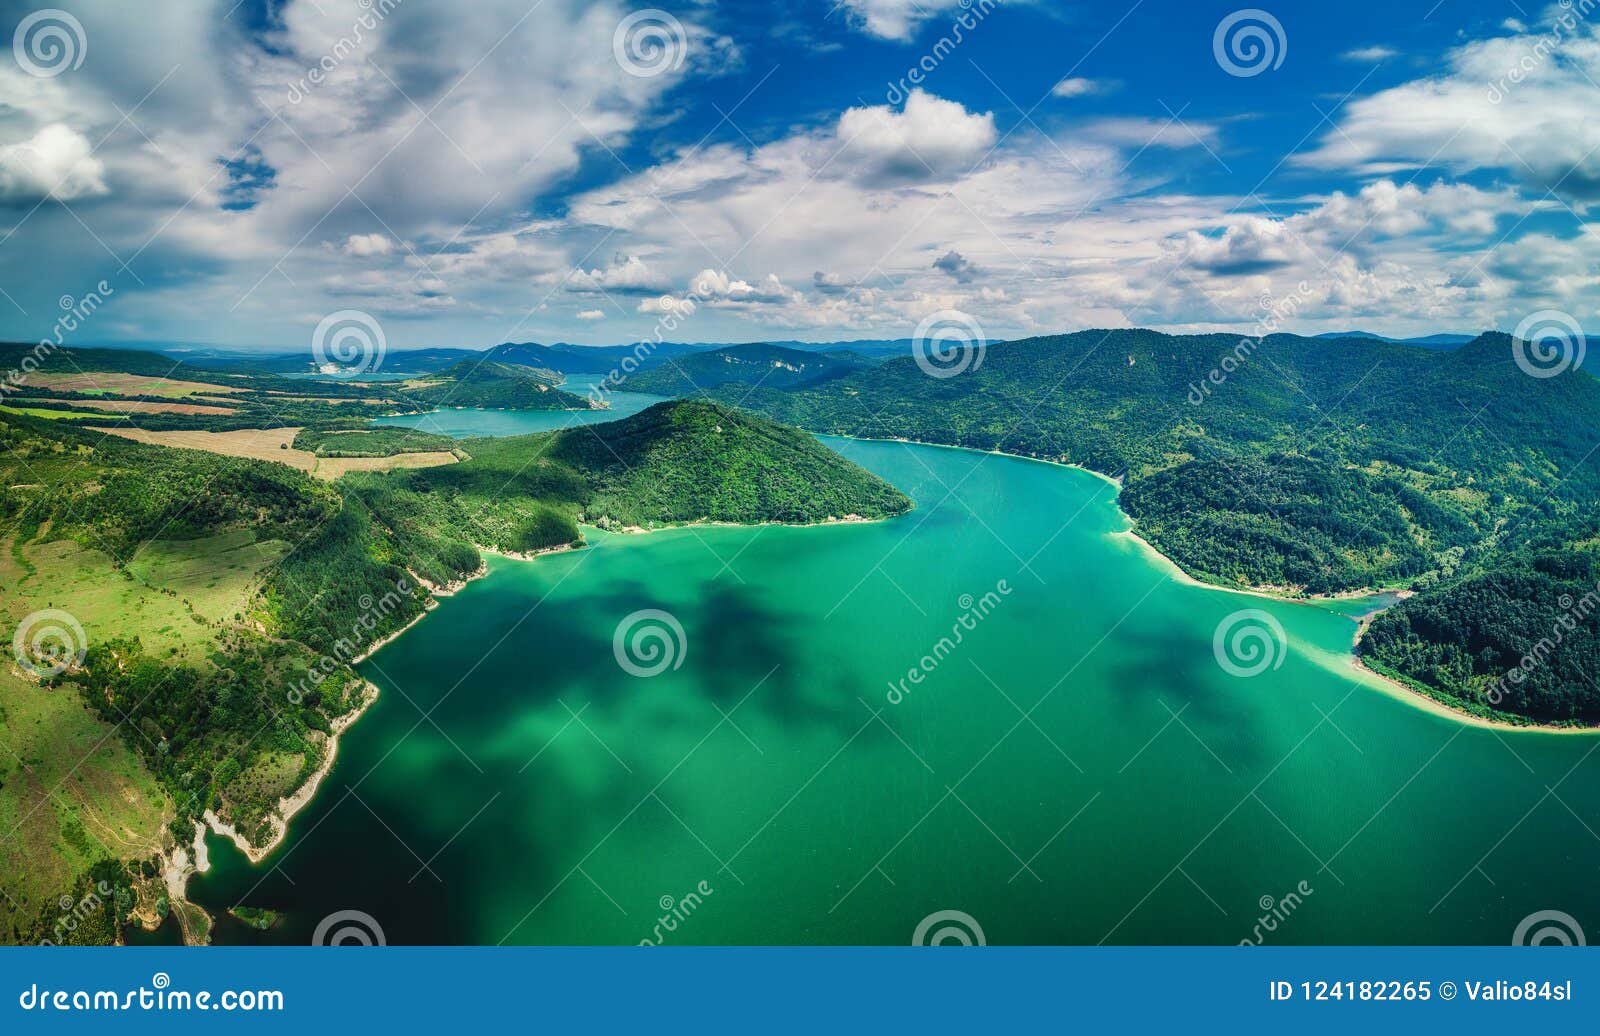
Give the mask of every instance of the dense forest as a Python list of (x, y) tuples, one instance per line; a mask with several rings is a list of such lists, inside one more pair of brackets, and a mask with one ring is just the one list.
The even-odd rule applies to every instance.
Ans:
[(670, 358), (650, 368), (627, 376), (621, 387), (631, 391), (668, 396), (691, 395), (732, 384), (786, 389), (812, 385), (873, 365), (871, 360), (849, 351), (810, 352), (764, 343), (753, 343)]
[[(1511, 692), (1488, 694), (1542, 635), (1550, 613), (1582, 580), (1552, 575), (1552, 564), (1584, 569), (1599, 542), (1588, 522), (1600, 495), (1600, 468), (1590, 458), (1600, 421), (1600, 382), (1580, 370), (1540, 379), (1521, 372), (1510, 336), (1489, 333), (1448, 352), (1354, 338), (1171, 336), (1144, 330), (1093, 331), (989, 345), (982, 364), (953, 378), (929, 377), (909, 355), (807, 387), (731, 382), (706, 394), (817, 432), (915, 440), (1010, 452), (1081, 465), (1124, 480), (1123, 504), (1141, 534), (1198, 578), (1300, 594), (1408, 587), (1421, 592), (1374, 626), (1361, 647), (1368, 662), (1439, 696), (1481, 709), (1558, 720), (1600, 721), (1600, 689), (1564, 666), (1594, 671), (1580, 637), (1561, 665), (1543, 665)], [(1436, 619), (1444, 613), (1475, 616), (1467, 642)], [(1579, 622), (1592, 636), (1597, 618), (1587, 613)]]

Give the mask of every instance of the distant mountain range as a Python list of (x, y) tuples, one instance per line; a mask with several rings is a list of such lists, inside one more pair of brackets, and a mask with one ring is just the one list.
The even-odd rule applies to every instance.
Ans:
[(877, 360), (843, 349), (824, 352), (806, 351), (769, 343), (753, 343), (679, 356), (628, 377), (620, 384), (625, 390), (668, 396), (690, 394), (734, 383), (761, 385), (773, 388), (792, 388), (812, 385), (874, 365)]
[(1350, 331), (1322, 333), (1313, 337), (1321, 339), (1367, 339), (1395, 344), (1405, 344), (1429, 348), (1448, 349), (1455, 348), (1473, 341), (1477, 336), (1464, 334), (1442, 333), (1410, 338), (1396, 338), (1368, 332)]

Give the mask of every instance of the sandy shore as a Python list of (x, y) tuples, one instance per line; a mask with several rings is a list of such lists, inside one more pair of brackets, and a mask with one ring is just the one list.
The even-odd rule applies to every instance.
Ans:
[(635, 525), (605, 528), (585, 522), (586, 525), (612, 535), (646, 535), (654, 533), (696, 528), (760, 528), (779, 527), (792, 529), (815, 528), (851, 524), (869, 524), (893, 520), (912, 512), (908, 510), (897, 515), (874, 518), (853, 514), (837, 517), (831, 516), (815, 522), (736, 522), (701, 520), (661, 525), (653, 528), (647, 528)]
[(331, 734), (327, 740), (327, 750), (321, 764), (308, 780), (288, 796), (282, 798), (268, 821), (273, 833), (262, 846), (254, 846), (231, 825), (208, 809), (203, 815), (204, 821), (213, 833), (229, 839), (251, 863), (259, 863), (280, 845), (286, 835), (289, 821), (312, 801), (321, 783), (331, 771), (336, 759), (340, 736), (377, 701), (379, 694), (377, 686), (365, 681), (366, 690), (362, 702), (353, 710), (331, 722)]
[[(1386, 608), (1378, 608), (1357, 619), (1352, 636), (1350, 653), (1343, 658), (1351, 671), (1362, 683), (1412, 707), (1466, 725), (1483, 728), (1530, 733), (1565, 734), (1600, 734), (1600, 728), (1563, 726), (1536, 723), (1520, 724), (1477, 715), (1452, 706), (1368, 667), (1354, 650), (1370, 623)], [(1207, 590), (1310, 606), (1319, 601), (1357, 599), (1391, 592), (1399, 600), (1414, 596), (1412, 590), (1368, 590), (1290, 597), (1271, 589), (1249, 589), (1218, 586), (1194, 578), (1151, 544), (1129, 529), (1112, 535), (1131, 540), (1155, 564), (1168, 569), (1174, 582)]]
[[(1420, 710), (1470, 726), (1529, 733), (1564, 734), (1600, 734), (1600, 727), (1574, 727), (1537, 724), (1519, 724), (1482, 717), (1451, 706), (1368, 667), (1355, 652), (1355, 647), (1372, 620), (1385, 609), (1377, 609), (1357, 620), (1350, 652), (1345, 658), (1352, 673), (1366, 685)], [(1350, 600), (1393, 592), (1399, 601), (1414, 595), (1414, 591), (1407, 589), (1374, 589), (1310, 595), (1296, 594), (1285, 588), (1266, 587), (1252, 588), (1228, 587), (1206, 582), (1191, 575), (1173, 560), (1129, 528), (1111, 535), (1129, 540), (1156, 566), (1167, 570), (1173, 581), (1200, 589), (1315, 607), (1317, 601)], [(892, 438), (832, 435), (836, 438), (864, 441), (905, 443), (947, 449), (956, 449), (1054, 465), (1084, 472), (1121, 490), (1123, 480), (1079, 465), (997, 450), (983, 450), (896, 437)]]
[[(353, 666), (369, 658), (385, 645), (395, 640), (414, 626), (437, 604), (431, 599), (424, 604), (424, 610), (399, 629), (374, 642), (368, 649), (353, 659), (349, 665)], [(412, 578), (417, 578), (413, 572)]]

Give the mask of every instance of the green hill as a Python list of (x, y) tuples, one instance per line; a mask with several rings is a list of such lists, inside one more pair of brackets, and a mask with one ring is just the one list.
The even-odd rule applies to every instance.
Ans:
[(681, 401), (659, 404), (627, 419), (560, 433), (550, 455), (586, 472), (591, 494), (585, 505), (587, 516), (596, 523), (645, 526), (702, 521), (811, 523), (850, 516), (878, 518), (909, 511), (911, 502), (904, 494), (819, 444), (812, 436), (738, 411), (702, 402)]
[[(0, 942), (47, 937), (63, 893), (82, 898), (92, 881), (107, 880), (120, 891), (75, 938), (105, 941), (132, 915), (154, 919), (167, 905), (150, 858), (158, 848), (192, 840), (195, 818), (213, 809), (258, 846), (278, 827), (277, 802), (304, 784), (328, 756), (330, 730), (361, 706), (367, 689), (350, 664), (371, 645), (421, 615), (429, 598), (418, 582), (447, 585), (481, 571), (480, 547), (529, 552), (576, 542), (581, 519), (636, 527), (683, 521), (798, 522), (900, 513), (910, 502), (881, 481), (796, 431), (704, 403), (673, 402), (603, 427), (463, 443), (463, 462), (438, 468), (351, 474), (329, 485), (286, 465), (141, 444), (63, 422), (0, 412), (0, 601), (7, 638), (32, 615), (68, 611), (83, 630), (82, 661), (37, 683), (10, 665), (0, 671), (0, 738), (53, 760), (38, 776), (59, 776), (54, 759), (83, 760), (66, 800), (10, 762), (0, 762), (0, 817), (27, 825), (26, 837), (0, 849), (9, 895), (0, 905)], [(78, 812), (117, 818), (119, 835), (110, 842), (76, 819)], [(360, 433), (317, 435), (319, 449)], [(395, 447), (381, 435), (362, 451)]]
[[(1322, 340), (1275, 334), (1259, 342), (1226, 335), (1170, 336), (1140, 329), (1086, 332), (991, 345), (980, 367), (949, 378), (930, 377), (908, 358), (799, 389), (723, 387), (712, 394), (811, 430), (995, 449), (1082, 465), (1124, 479), (1123, 503), (1140, 533), (1194, 575), (1219, 584), (1316, 593), (1410, 586), (1423, 591), (1376, 624), (1362, 645), (1369, 662), (1447, 699), (1549, 720), (1600, 719), (1600, 687), (1544, 674), (1557, 687), (1545, 695), (1489, 695), (1542, 620), (1535, 587), (1563, 595), (1543, 569), (1560, 560), (1566, 572), (1591, 572), (1596, 549), (1595, 504), (1600, 498), (1600, 467), (1590, 459), (1600, 421), (1600, 382), (1577, 370), (1537, 379), (1519, 369), (1510, 336), (1490, 333), (1449, 352), (1361, 339)], [(1434, 602), (1464, 609), (1470, 603), (1478, 632), (1464, 640), (1424, 616)], [(1600, 657), (1583, 641), (1569, 658), (1588, 672), (1600, 671)], [(1567, 575), (1568, 588), (1589, 575)]]
[(597, 409), (598, 405), (581, 396), (563, 391), (557, 387), (564, 382), (563, 376), (553, 371), (474, 357), (457, 363), (435, 374), (430, 374), (403, 384), (399, 393), (413, 402), (432, 407), (447, 406), (469, 408), (522, 410), (574, 410)]
[(848, 351), (808, 352), (765, 343), (752, 343), (671, 358), (654, 367), (627, 376), (626, 390), (666, 396), (687, 396), (734, 384), (782, 389), (813, 385), (870, 366), (872, 361)]

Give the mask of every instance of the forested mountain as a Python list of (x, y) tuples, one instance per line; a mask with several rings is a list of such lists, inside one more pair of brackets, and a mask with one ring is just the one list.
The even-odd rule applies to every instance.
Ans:
[(764, 343), (751, 343), (673, 358), (627, 377), (621, 386), (626, 390), (667, 396), (686, 396), (732, 384), (788, 389), (816, 384), (873, 365), (866, 358), (847, 351), (810, 352)]
[(477, 357), (472, 357), (421, 378), (403, 383), (397, 392), (405, 398), (424, 405), (492, 409), (535, 410), (571, 410), (594, 409), (599, 406), (584, 397), (557, 388), (563, 381), (562, 374), (550, 370)]
[[(71, 423), (0, 411), (0, 610), (9, 631), (33, 619), (28, 643), (42, 675), (0, 667), (0, 733), (35, 761), (0, 760), (0, 815), (27, 833), (0, 846), (8, 894), (0, 909), (7, 942), (46, 937), (61, 893), (82, 899), (91, 877), (117, 888), (71, 936), (76, 941), (106, 941), (130, 915), (152, 920), (184, 905), (167, 901), (153, 859), (157, 850), (194, 839), (194, 820), (212, 809), (258, 846), (277, 827), (277, 802), (303, 785), (327, 757), (329, 732), (362, 703), (367, 688), (349, 665), (359, 653), (422, 613), (429, 597), (418, 583), (451, 584), (481, 570), (479, 547), (528, 552), (575, 542), (583, 519), (623, 528), (683, 521), (798, 522), (900, 513), (911, 505), (899, 492), (800, 433), (706, 403), (668, 402), (601, 428), (459, 443), (462, 462), (428, 469), (353, 473), (330, 485), (283, 464), (131, 442)], [(50, 803), (49, 788), (73, 775), (98, 816), (115, 818), (119, 833), (110, 845)], [(415, 446), (383, 428), (364, 453)], [(358, 433), (311, 434), (304, 445), (320, 450)]]
[(564, 344), (545, 345), (536, 343), (504, 343), (488, 351), (488, 358), (504, 362), (523, 364), (557, 371), (567, 374), (603, 375), (615, 370), (625, 357), (640, 367), (649, 367), (674, 357), (694, 353), (697, 347), (670, 343), (653, 343), (646, 347), (627, 345), (589, 347)]
[[(1141, 330), (1090, 331), (989, 346), (982, 364), (953, 377), (933, 378), (908, 357), (794, 391), (730, 383), (711, 394), (815, 431), (917, 440), (1018, 453), (1078, 464), (1125, 480), (1123, 503), (1142, 534), (1194, 575), (1229, 586), (1268, 586), (1292, 592), (1330, 592), (1372, 587), (1413, 587), (1422, 591), (1375, 627), (1362, 649), (1373, 663), (1445, 697), (1547, 719), (1600, 719), (1600, 687), (1571, 685), (1550, 669), (1540, 679), (1561, 684), (1549, 694), (1489, 697), (1489, 690), (1532, 645), (1525, 639), (1544, 617), (1540, 587), (1560, 597), (1585, 578), (1596, 544), (1590, 517), (1600, 496), (1600, 468), (1590, 457), (1600, 437), (1600, 382), (1577, 370), (1539, 378), (1522, 371), (1510, 336), (1488, 333), (1450, 352), (1353, 338), (1171, 336)], [(1458, 644), (1423, 616), (1432, 604), (1478, 612), (1474, 636)], [(1590, 639), (1573, 646), (1569, 661), (1589, 673), (1598, 670)], [(1563, 584), (1544, 572), (1554, 558), (1568, 574)]]

